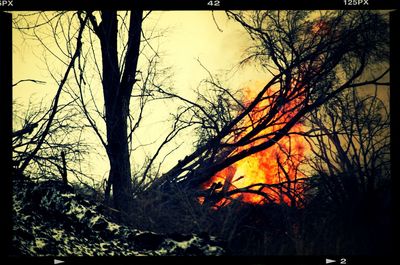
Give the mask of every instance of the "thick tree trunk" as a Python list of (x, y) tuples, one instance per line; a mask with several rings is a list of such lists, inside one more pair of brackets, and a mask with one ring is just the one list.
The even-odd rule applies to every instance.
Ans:
[(103, 74), (103, 79), (102, 81), (105, 109), (107, 136), (107, 152), (110, 164), (110, 170), (108, 183), (106, 193), (106, 200), (109, 195), (111, 185), (112, 187), (114, 207), (122, 213), (128, 212), (130, 203), (132, 199), (132, 190), (130, 164), (130, 159), (128, 145), (127, 128), (127, 120), (129, 113), (129, 105), (132, 88), (135, 82), (135, 77), (139, 55), (140, 39), (142, 20), (142, 11), (132, 11), (130, 19), (129, 36), (126, 54), (125, 55), (125, 66), (123, 74), (121, 71), (118, 60), (118, 24), (116, 11), (101, 11), (101, 22), (98, 26), (92, 16), (92, 24), (96, 33), (100, 40), (102, 56)]
[(110, 165), (109, 182), (112, 186), (114, 207), (122, 212), (127, 212), (131, 199), (131, 177), (129, 155), (127, 137), (127, 118), (129, 111), (129, 102), (130, 98), (124, 99), (121, 92), (120, 77), (121, 76), (118, 63), (117, 46), (117, 34), (118, 30), (117, 15), (115, 11), (102, 11), (102, 21), (99, 26), (98, 34), (101, 42), (103, 70), (103, 81), (102, 81), (104, 97), (106, 118), (107, 140), (107, 149)]
[(125, 104), (120, 104), (123, 105), (113, 109), (115, 110), (114, 115), (108, 115), (107, 128), (108, 150), (108, 155), (110, 163), (110, 173), (109, 180), (113, 188), (113, 199), (115, 208), (123, 212), (127, 213), (132, 194), (130, 165), (128, 145), (127, 134), (127, 127), (126, 116), (127, 110)]

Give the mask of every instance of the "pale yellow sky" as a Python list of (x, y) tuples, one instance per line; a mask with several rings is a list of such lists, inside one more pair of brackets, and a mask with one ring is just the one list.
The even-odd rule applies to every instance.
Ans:
[[(226, 81), (226, 85), (236, 89), (246, 86), (257, 80), (266, 80), (265, 74), (249, 67), (241, 68), (239, 76), (230, 71), (240, 60), (249, 44), (248, 36), (241, 26), (226, 17), (223, 12), (214, 12), (215, 19), (222, 32), (215, 25), (211, 11), (163, 11), (161, 12), (154, 12), (145, 20), (144, 27), (145, 32), (154, 29), (163, 35), (153, 43), (154, 47), (158, 47), (163, 67), (171, 67), (172, 78), (169, 82), (180, 95), (195, 100), (195, 95), (192, 90), (199, 86), (200, 81), (208, 77), (208, 73), (199, 65), (197, 58), (212, 74), (217, 74)], [(45, 64), (44, 57), (52, 69), (51, 73), (61, 75), (67, 67), (45, 52), (38, 42), (22, 36), (18, 30), (13, 31), (13, 77), (14, 83), (23, 79), (34, 79), (47, 82), (46, 84), (22, 83), (15, 87), (13, 91), (13, 96), (21, 105), (27, 107), (30, 98), (34, 103), (43, 100), (49, 104), (58, 87), (51, 78)], [(136, 144), (146, 144), (156, 141), (153, 145), (138, 149), (132, 156), (132, 168), (139, 168), (144, 161), (144, 156), (138, 153), (145, 152), (150, 156), (170, 129), (170, 124), (163, 122), (167, 117), (169, 113), (174, 113), (176, 105), (158, 103), (149, 105), (147, 114), (135, 137)], [(181, 138), (174, 144), (182, 144), (178, 151), (174, 152), (165, 162), (162, 168), (164, 172), (193, 149), (192, 143), (194, 139), (191, 135), (186, 133), (185, 138)], [(107, 159), (98, 157), (88, 159), (96, 162), (91, 171), (95, 178), (101, 178), (107, 175), (108, 165)], [(175, 148), (173, 142), (160, 157)], [(52, 52), (57, 52), (54, 44), (51, 48)]]
[[(146, 19), (143, 26), (145, 32), (149, 34), (154, 29), (155, 35), (163, 35), (152, 43), (153, 47), (159, 51), (161, 67), (170, 67), (171, 78), (168, 82), (177, 94), (195, 101), (196, 95), (191, 91), (197, 88), (202, 79), (208, 78), (208, 74), (197, 61), (197, 58), (214, 75), (218, 75), (227, 87), (238, 89), (254, 85), (262, 86), (265, 81), (269, 80), (269, 76), (249, 65), (242, 68), (235, 74), (234, 68), (243, 57), (245, 50), (251, 43), (247, 33), (239, 24), (227, 19), (225, 12), (214, 12), (215, 19), (222, 32), (216, 26), (210, 11), (160, 11), (151, 13)], [(44, 57), (50, 66), (52, 74), (60, 76), (65, 72), (66, 67), (42, 48), (39, 43), (31, 38), (23, 37), (19, 31), (13, 30), (13, 75), (14, 83), (23, 79), (34, 79), (47, 82), (45, 84), (23, 83), (13, 88), (14, 98), (23, 108), (28, 106), (29, 101), (38, 102), (43, 99), (50, 107), (50, 101), (56, 93), (57, 85), (51, 78), (45, 63)], [(145, 154), (152, 156), (162, 140), (170, 130), (172, 124), (165, 122), (169, 115), (176, 112), (176, 104), (157, 101), (148, 105), (143, 121), (134, 138), (134, 147), (140, 145), (148, 145), (137, 149), (132, 155), (131, 162), (133, 171), (143, 166)], [(178, 137), (176, 141), (171, 143), (158, 157), (162, 159), (166, 154), (180, 145), (180, 147), (165, 160), (161, 171), (165, 172), (179, 160), (192, 151), (194, 138), (190, 131), (185, 131), (182, 137)], [(105, 152), (102, 148), (98, 148), (100, 156), (92, 155), (87, 159), (87, 163), (94, 178), (101, 179), (106, 176), (109, 167)], [(99, 146), (97, 138), (92, 134), (87, 137)], [(380, 91), (381, 97), (389, 97), (386, 89)], [(46, 43), (50, 42), (51, 36), (43, 35)], [(50, 49), (59, 55), (54, 44)], [(135, 111), (135, 105), (130, 110)], [(101, 89), (97, 94), (102, 95)]]

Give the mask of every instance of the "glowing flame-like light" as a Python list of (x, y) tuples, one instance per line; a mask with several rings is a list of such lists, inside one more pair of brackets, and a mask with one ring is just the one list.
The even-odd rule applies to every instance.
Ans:
[[(229, 203), (234, 199), (253, 204), (262, 204), (270, 202), (279, 203), (285, 203), (289, 205), (296, 204), (301, 195), (303, 189), (302, 184), (296, 181), (301, 178), (304, 178), (304, 174), (299, 170), (300, 164), (308, 149), (307, 143), (300, 134), (292, 134), (282, 138), (274, 145), (269, 148), (246, 157), (222, 170), (215, 174), (208, 182), (204, 183), (202, 188), (206, 190), (215, 189), (211, 192), (229, 194), (229, 196), (224, 196), (216, 202), (215, 207), (225, 205)], [(270, 100), (261, 101), (249, 115), (248, 119), (244, 121), (245, 130), (240, 133), (239, 138), (249, 132), (261, 117), (267, 115), (271, 108), (269, 105), (274, 99), (273, 95), (278, 95), (277, 89), (270, 89)], [(298, 99), (294, 99), (287, 103), (279, 112), (280, 118), (275, 121), (273, 125), (264, 129), (257, 135), (266, 135), (282, 128), (296, 113), (296, 105), (301, 99), (299, 95)], [(249, 144), (238, 148), (231, 156), (269, 139), (264, 137)], [(255, 97), (257, 92), (255, 90), (245, 89), (245, 97), (249, 101), (245, 105), (250, 104), (251, 100)], [(291, 128), (290, 132), (300, 132), (304, 129), (302, 123), (297, 123)], [(232, 192), (232, 191), (244, 188), (254, 185), (250, 188), (251, 192)], [(202, 204), (205, 199), (203, 197), (199, 199)], [(265, 185), (255, 185), (260, 183)]]
[[(304, 186), (298, 180), (306, 177), (300, 169), (301, 163), (310, 147), (301, 134), (295, 134), (303, 131), (303, 123), (296, 123), (289, 132), (294, 134), (286, 135), (269, 148), (246, 157), (229, 166), (215, 174), (208, 182), (204, 183), (202, 188), (212, 193), (207, 196), (215, 194), (219, 195), (215, 201), (214, 208), (228, 204), (234, 199), (253, 204), (262, 204), (270, 202), (277, 203), (283, 203), (293, 206), (302, 206), (297, 203), (302, 197)], [(304, 98), (303, 92), (307, 89), (302, 83), (303, 76), (307, 73), (317, 75), (324, 60), (324, 55), (320, 54), (318, 58), (312, 62), (299, 66), (300, 71), (297, 78), (292, 78), (290, 90), (294, 92), (286, 102), (282, 102), (282, 107), (274, 117), (280, 117), (256, 135), (257, 139), (249, 144), (238, 147), (230, 156), (234, 155), (261, 143), (259, 141), (267, 141), (272, 139), (267, 135), (272, 135), (284, 127), (294, 116), (299, 111), (301, 103)], [(248, 133), (271, 111), (273, 103), (279, 102), (279, 89), (271, 87), (268, 91), (266, 99), (261, 101), (250, 113), (242, 126), (244, 130), (234, 138), (239, 139)], [(322, 37), (332, 33), (328, 21), (318, 20), (313, 23), (310, 29), (311, 34)], [(258, 92), (250, 89), (245, 89), (245, 106), (249, 106)], [(208, 198), (200, 196), (199, 200), (202, 204)], [(248, 192), (243, 192), (244, 188)]]

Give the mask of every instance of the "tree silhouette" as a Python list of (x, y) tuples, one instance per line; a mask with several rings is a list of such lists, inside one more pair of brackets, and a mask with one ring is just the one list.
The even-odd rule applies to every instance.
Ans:
[[(31, 168), (41, 167), (44, 175), (56, 174), (68, 183), (76, 160), (73, 156), (91, 150), (79, 136), (75, 142), (61, 135), (87, 134), (86, 127), (96, 136), (97, 144), (104, 148), (110, 167), (104, 189), (104, 201), (113, 200), (114, 207), (98, 207), (100, 211), (117, 215), (123, 223), (142, 229), (163, 233), (195, 233), (205, 231), (228, 241), (228, 248), (239, 254), (321, 254), (338, 253), (350, 245), (357, 246), (346, 251), (357, 253), (380, 253), (388, 244), (389, 228), (381, 228), (389, 215), (390, 157), (389, 111), (386, 102), (378, 96), (378, 89), (391, 85), (386, 81), (389, 73), (388, 22), (383, 12), (367, 11), (226, 11), (227, 18), (239, 24), (250, 35), (252, 42), (234, 74), (241, 75), (241, 66), (257, 66), (266, 76), (250, 91), (235, 85), (229, 86), (198, 59), (200, 65), (209, 76), (198, 85), (194, 99), (175, 92), (157, 80), (156, 76), (167, 76), (158, 66), (158, 55), (142, 25), (151, 12), (133, 11), (98, 11), (86, 10), (74, 12), (39, 12), (31, 15), (38, 19), (26, 19), (28, 14), (19, 14), (14, 17), (15, 28), (33, 33), (33, 37), (66, 69), (58, 77), (47, 64), (49, 72), (57, 83), (55, 96), (50, 107), (31, 107), (13, 133), (14, 161), (17, 171), (29, 173)], [(160, 139), (160, 144), (142, 159), (133, 156), (133, 136), (144, 120), (150, 120), (145, 109), (152, 100), (164, 100), (180, 104), (171, 112), (170, 129)], [(261, 182), (235, 186), (237, 180), (247, 178), (245, 174), (231, 174), (237, 163), (268, 150), (274, 155), (266, 156), (274, 165), (278, 178), (270, 183)], [(187, 140), (183, 132), (195, 134), (194, 150), (162, 175), (157, 164), (166, 146), (178, 139), (177, 146)], [(308, 156), (298, 155), (291, 148), (296, 149), (295, 136), (309, 142), (310, 150)], [(247, 195), (261, 197), (264, 203), (246, 203), (243, 198)], [(130, 168), (136, 158), (144, 161), (140, 170)], [(53, 44), (39, 36), (43, 26), (43, 33), (53, 39)], [(311, 174), (304, 174), (298, 163), (304, 163)], [(28, 82), (41, 83), (33, 78), (14, 83)], [(365, 90), (374, 87), (374, 93), (364, 94)], [(257, 173), (270, 167), (253, 168)], [(365, 231), (378, 231), (372, 237)], [(150, 50), (151, 55), (146, 54), (144, 45)], [(224, 181), (215, 180), (220, 173)]]
[(325, 200), (331, 200), (337, 207), (352, 203), (358, 198), (375, 198), (376, 192), (390, 181), (390, 128), (389, 111), (384, 102), (378, 96), (378, 86), (376, 86), (375, 91), (372, 95), (360, 95), (354, 90), (339, 95), (319, 110), (310, 115), (310, 124), (314, 131), (305, 138), (310, 142), (313, 154), (310, 162), (311, 166), (319, 176), (320, 186), (325, 192)]
[[(138, 62), (141, 55), (141, 43), (147, 42), (142, 29), (142, 22), (150, 13), (144, 16), (142, 11), (119, 13), (115, 11), (57, 12), (45, 17), (45, 21), (24, 27), (17, 16), (15, 23), (19, 29), (34, 28), (53, 23), (52, 28), (56, 46), (64, 45), (60, 38), (70, 45), (63, 51), (70, 64), (61, 59), (73, 73), (78, 90), (74, 90), (69, 83), (70, 93), (79, 103), (80, 109), (105, 149), (110, 163), (110, 170), (106, 192), (106, 198), (112, 189), (115, 208), (122, 212), (127, 212), (133, 193), (131, 173), (129, 141), (133, 130), (139, 126), (145, 102), (156, 94), (160, 97), (177, 99), (185, 103), (175, 116), (173, 128), (145, 167), (143, 179), (147, 177), (152, 164), (160, 149), (185, 128), (195, 128), (200, 136), (196, 150), (182, 159), (166, 173), (146, 186), (147, 190), (168, 189), (176, 184), (187, 189), (196, 189), (218, 172), (240, 160), (277, 144), (281, 139), (290, 135), (292, 127), (303, 120), (307, 114), (325, 104), (343, 91), (371, 84), (377, 84), (387, 75), (388, 43), (387, 21), (378, 12), (368, 11), (280, 11), (226, 12), (227, 16), (241, 25), (255, 42), (242, 62), (260, 65), (267, 75), (264, 84), (251, 98), (240, 98), (234, 89), (225, 87), (211, 73), (206, 83), (213, 97), (204, 96), (199, 92), (197, 101), (190, 100), (166, 90), (163, 86), (158, 85), (138, 71)], [(104, 113), (96, 107), (90, 110), (83, 95), (89, 86), (86, 66), (90, 57), (101, 79), (102, 98), (104, 102)], [(132, 123), (130, 106), (133, 88), (140, 82), (144, 83), (139, 93), (140, 105), (136, 123)], [(97, 121), (93, 117), (94, 113), (104, 119), (106, 132), (104, 136)], [(58, 20), (63, 17), (69, 21), (69, 28), (60, 30)], [(79, 31), (85, 36), (84, 44), (88, 42), (91, 47), (86, 49), (81, 48)], [(376, 65), (384, 66), (371, 74), (371, 68)], [(144, 82), (150, 82), (155, 89), (150, 91)], [(101, 58), (96, 57), (96, 47), (100, 48)], [(255, 192), (248, 187), (239, 192)], [(79, 40), (75, 46), (71, 45), (73, 39)], [(60, 90), (64, 87), (61, 81)], [(91, 101), (96, 101), (93, 95)]]
[[(307, 114), (325, 104), (343, 91), (377, 83), (388, 74), (388, 30), (387, 22), (379, 13), (367, 11), (326, 11), (322, 12), (294, 11), (270, 11), (238, 12), (228, 11), (227, 15), (242, 25), (254, 41), (254, 46), (248, 50), (248, 55), (241, 63), (257, 63), (271, 76), (264, 86), (259, 88), (258, 93), (244, 104), (242, 99), (234, 97), (231, 89), (222, 86), (217, 80), (210, 78), (209, 83), (226, 98), (223, 103), (235, 111), (226, 113), (223, 108), (218, 108), (216, 102), (211, 102), (199, 96), (200, 100), (189, 105), (190, 113), (197, 113), (186, 120), (188, 123), (200, 125), (207, 136), (193, 153), (187, 156), (168, 172), (153, 183), (153, 188), (167, 188), (178, 182), (181, 187), (192, 189), (198, 187), (219, 171), (248, 156), (269, 148), (277, 143), (284, 137), (289, 136), (294, 125), (302, 121)], [(256, 120), (252, 120), (251, 116), (261, 109), (262, 113)], [(385, 66), (376, 71), (375, 65)], [(275, 130), (275, 125), (282, 124), (282, 118), (285, 122)], [(367, 74), (375, 68), (374, 75)], [(229, 119), (220, 119), (227, 116), (234, 115)], [(254, 194), (254, 190), (246, 190)]]
[[(81, 130), (80, 126), (74, 126), (73, 122), (78, 114), (74, 112), (63, 112), (71, 103), (60, 104), (60, 97), (69, 75), (73, 68), (78, 57), (79, 57), (82, 45), (82, 38), (83, 30), (88, 19), (81, 18), (79, 24), (79, 30), (75, 33), (77, 34), (74, 48), (71, 52), (70, 61), (65, 63), (67, 68), (60, 81), (57, 80), (58, 85), (56, 93), (49, 109), (42, 106), (42, 102), (37, 106), (29, 103), (28, 109), (24, 116), (16, 119), (21, 123), (22, 128), (13, 132), (13, 150), (14, 154), (13, 161), (15, 170), (17, 176), (21, 176), (26, 170), (29, 164), (34, 164), (34, 172), (40, 175), (50, 175), (54, 174), (54, 169), (61, 169), (60, 163), (62, 163), (62, 175), (65, 183), (67, 182), (66, 175), (66, 162), (65, 158), (66, 152), (70, 157), (74, 157), (75, 163), (79, 163), (80, 157), (85, 151), (85, 145), (81, 143), (80, 139), (75, 139), (74, 143), (68, 143), (67, 136), (73, 132)], [(27, 79), (16, 82), (13, 86), (14, 87), (22, 82), (45, 83), (34, 79)], [(71, 167), (68, 169), (73, 171), (79, 180), (79, 175), (88, 176), (84, 173)], [(20, 114), (16, 112), (15, 114), (16, 118)], [(16, 108), (19, 105), (13, 104)], [(63, 124), (70, 122), (68, 125)], [(63, 115), (59, 115), (62, 111)]]
[[(82, 50), (82, 35), (85, 31), (93, 30), (100, 42), (102, 75), (102, 86), (105, 108), (105, 117), (107, 134), (104, 143), (110, 163), (109, 183), (113, 186), (113, 196), (115, 207), (122, 212), (126, 211), (132, 196), (131, 174), (128, 145), (128, 121), (132, 88), (136, 82), (137, 68), (141, 36), (142, 11), (132, 11), (129, 19), (128, 34), (123, 65), (121, 67), (118, 55), (118, 20), (116, 11), (100, 11), (100, 23), (92, 12), (80, 12), (72, 13), (59, 12), (46, 18), (44, 22), (26, 26), (20, 26), (25, 21), (17, 16), (15, 21), (16, 27), (22, 30), (27, 29), (34, 29), (44, 25), (49, 25), (53, 20), (57, 21), (55, 26), (51, 25), (56, 40), (59, 36), (56, 30), (62, 18), (66, 16), (70, 23), (69, 28), (69, 35), (63, 35), (66, 41), (77, 38), (77, 43), (74, 54), (70, 46), (65, 53), (66, 57), (71, 57), (71, 61), (60, 85), (54, 101), (53, 108), (47, 127), (49, 128), (57, 111), (58, 99), (71, 70), (76, 74), (81, 67), (81, 62), (84, 58)], [(29, 157), (23, 161), (20, 171), (24, 170), (30, 161)], [(48, 130), (43, 133), (40, 141), (44, 141), (48, 133)], [(39, 142), (31, 156), (42, 147)], [(55, 40), (59, 48), (62, 41)], [(72, 25), (76, 25), (77, 20), (79, 24), (75, 30)], [(97, 130), (96, 124), (92, 123), (93, 129)]]
[(141, 35), (142, 11), (132, 11), (130, 16), (126, 55), (124, 69), (120, 69), (118, 62), (118, 52), (117, 48), (118, 36), (117, 11), (101, 11), (101, 22), (98, 24), (93, 14), (88, 14), (93, 28), (100, 41), (101, 46), (103, 78), (102, 82), (105, 106), (105, 113), (107, 129), (107, 152), (110, 162), (110, 170), (109, 181), (113, 187), (114, 202), (117, 209), (123, 211), (127, 211), (132, 194), (131, 179), (131, 172), (128, 145), (128, 137), (127, 132), (128, 128), (127, 121), (129, 114), (130, 99), (133, 86), (136, 81), (137, 64), (139, 56), (140, 40)]

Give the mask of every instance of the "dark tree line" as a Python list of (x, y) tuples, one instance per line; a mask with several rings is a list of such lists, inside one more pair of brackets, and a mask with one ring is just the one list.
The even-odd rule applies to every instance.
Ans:
[[(356, 90), (351, 90), (336, 97), (330, 102), (322, 107), (319, 111), (312, 113), (309, 118), (312, 131), (305, 139), (310, 142), (313, 154), (309, 164), (317, 175), (321, 194), (325, 200), (331, 202), (339, 208), (353, 203), (358, 200), (365, 198), (377, 201), (376, 194), (389, 186), (391, 177), (390, 166), (390, 117), (387, 105), (378, 95), (378, 91), (387, 92), (386, 88), (376, 86), (373, 93), (364, 95)], [(370, 200), (371, 208), (374, 202)]]
[[(24, 171), (45, 140), (50, 137), (55, 114), (63, 112), (57, 107), (59, 94), (64, 90), (71, 96), (106, 151), (110, 165), (110, 170), (105, 191), (106, 201), (112, 192), (115, 209), (127, 212), (133, 196), (132, 178), (130, 160), (130, 138), (134, 129), (140, 126), (146, 100), (161, 99), (177, 100), (183, 104), (175, 114), (171, 133), (167, 136), (145, 168), (143, 179), (147, 178), (151, 166), (160, 150), (182, 131), (191, 128), (197, 131), (200, 137), (194, 152), (183, 158), (165, 174), (143, 185), (146, 191), (168, 190), (177, 185), (182, 189), (195, 190), (219, 171), (248, 156), (276, 145), (280, 139), (289, 135), (293, 126), (309, 117), (315, 117), (314, 112), (347, 91), (370, 85), (388, 85), (383, 81), (389, 72), (388, 63), (388, 22), (380, 13), (369, 11), (279, 11), (225, 12), (228, 17), (241, 25), (253, 39), (254, 45), (247, 50), (247, 55), (241, 64), (258, 64), (266, 73), (265, 85), (259, 89), (255, 97), (245, 104), (236, 89), (226, 87), (211, 73), (204, 85), (212, 96), (207, 97), (199, 91), (197, 100), (186, 99), (156, 81), (156, 62), (147, 57), (149, 66), (147, 74), (139, 70), (138, 63), (143, 53), (143, 45), (151, 46), (142, 27), (143, 20), (151, 13), (143, 15), (142, 11), (121, 12), (111, 11), (81, 11), (70, 13), (55, 13), (44, 17), (43, 23), (24, 25), (23, 15), (15, 19), (16, 28), (27, 30), (50, 24), (55, 38), (63, 37), (67, 42), (64, 63), (67, 67), (51, 109), (38, 141), (33, 143), (34, 147), (18, 168), (20, 172)], [(92, 110), (83, 95), (98, 88), (103, 92), (104, 113), (95, 106)], [(101, 79), (101, 88), (93, 87), (87, 83), (90, 59)], [(57, 21), (65, 18), (70, 21), (70, 28), (61, 30)], [(78, 91), (65, 82), (72, 71)], [(105, 121), (105, 134), (101, 129), (101, 125), (92, 117), (96, 114)], [(139, 108), (131, 108), (132, 97), (139, 97)], [(270, 130), (282, 121), (283, 116), (291, 117), (277, 130)], [(258, 115), (255, 120), (250, 116), (262, 106), (264, 115)], [(330, 133), (330, 140), (337, 144), (336, 149), (341, 152), (335, 134)], [(93, 47), (99, 47), (102, 58), (97, 58)], [(136, 112), (137, 123), (133, 123), (131, 114)], [(237, 192), (252, 192), (250, 186)], [(324, 130), (315, 119), (313, 124)], [(90, 47), (82, 48), (88, 42)], [(62, 46), (62, 41), (55, 42)]]
[[(216, 106), (216, 102), (210, 102), (201, 97), (198, 103), (189, 105), (188, 110), (192, 113), (185, 122), (199, 125), (207, 136), (193, 153), (187, 156), (162, 177), (154, 182), (154, 187), (166, 186), (179, 182), (183, 187), (190, 188), (198, 187), (217, 172), (250, 155), (273, 146), (283, 137), (287, 136), (294, 125), (303, 120), (305, 116), (327, 103), (344, 91), (376, 83), (388, 84), (381, 81), (389, 72), (388, 67), (376, 68), (376, 65), (386, 65), (388, 58), (388, 40), (387, 21), (377, 13), (360, 11), (351, 12), (341, 11), (322, 12), (314, 17), (308, 11), (274, 11), (232, 12), (228, 11), (227, 15), (242, 25), (254, 40), (254, 46), (248, 50), (248, 56), (241, 63), (256, 63), (262, 66), (272, 77), (249, 104), (245, 105), (212, 77), (208, 81), (215, 89), (224, 103)], [(245, 121), (254, 110), (267, 101), (267, 114), (251, 122), (251, 130)], [(289, 113), (293, 114), (280, 129), (265, 134), (266, 129), (271, 128), (279, 122), (281, 117)], [(237, 110), (234, 115), (226, 109)], [(274, 86), (279, 86), (278, 90), (274, 91)], [(226, 106), (221, 110), (220, 106)]]

